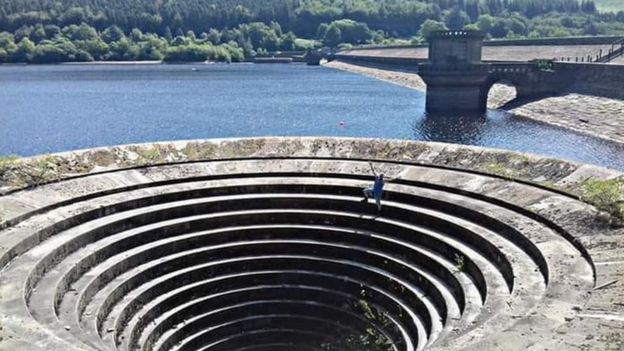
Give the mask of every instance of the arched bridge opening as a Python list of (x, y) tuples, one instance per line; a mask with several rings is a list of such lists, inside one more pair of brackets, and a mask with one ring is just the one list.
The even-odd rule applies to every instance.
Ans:
[[(488, 96), (493, 85), (498, 82), (511, 82), (516, 91), (515, 96), (522, 99), (542, 96), (560, 91), (566, 85), (559, 76), (555, 74), (552, 63), (544, 60), (526, 62), (482, 61), (481, 56), (484, 35), (482, 33), (467, 31), (453, 31), (451, 32), (435, 32), (427, 38), (429, 42), (429, 59), (427, 63), (419, 64), (418, 72), (427, 85), (427, 97), (426, 110), (433, 113), (455, 111), (485, 112), (487, 108)], [(513, 89), (506, 89), (510, 92), (505, 97), (499, 96), (503, 101), (497, 102), (501, 104), (514, 98)]]
[(487, 82), (485, 87), (483, 90), (486, 107), (496, 109), (502, 107), (518, 98), (518, 92), (517, 83), (508, 79), (502, 79), (498, 80), (492, 80)]
[(537, 78), (534, 69), (534, 65), (526, 63), (494, 63), (490, 65), (489, 74), (482, 89), (482, 104), (490, 108), (498, 108), (518, 98), (527, 97), (531, 91), (531, 82)]

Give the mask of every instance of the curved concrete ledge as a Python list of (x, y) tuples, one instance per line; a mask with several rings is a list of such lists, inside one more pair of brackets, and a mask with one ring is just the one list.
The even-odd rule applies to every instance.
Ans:
[[(596, 210), (576, 199), (586, 178), (610, 179), (623, 176), (612, 170), (512, 152), (457, 145), (388, 140), (317, 138), (256, 138), (172, 142), (91, 149), (26, 159), (2, 165), (0, 172), (0, 299), (0, 350), (245, 350), (250, 349), (309, 350), (538, 350), (620, 350), (623, 342), (624, 304), (622, 281), (624, 270), (624, 231), (606, 227), (598, 222)], [(361, 189), (372, 181), (369, 161), (389, 178), (380, 214), (372, 204), (361, 203)]]
[(270, 138), (247, 138), (196, 140), (156, 143), (136, 144), (88, 149), (20, 159), (0, 166), (0, 194), (5, 194), (18, 190), (60, 180), (113, 171), (164, 164), (186, 163), (195, 161), (239, 159), (248, 157), (257, 158), (271, 158), (296, 157), (319, 158), (329, 157), (402, 162), (462, 169), (529, 181), (547, 186), (551, 185), (577, 195), (585, 178), (610, 179), (624, 176), (619, 171), (563, 160), (504, 150), (453, 144), (399, 140), (351, 138), (319, 138), (311, 137), (289, 138), (274, 137)]

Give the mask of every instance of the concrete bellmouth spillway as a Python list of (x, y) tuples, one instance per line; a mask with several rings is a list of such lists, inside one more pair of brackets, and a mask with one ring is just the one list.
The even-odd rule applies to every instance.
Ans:
[[(502, 161), (523, 171), (529, 178), (572, 186), (588, 173), (618, 175), (614, 171), (509, 152), (454, 145), (385, 140), (314, 138), (261, 138), (164, 143), (92, 149), (25, 160), (5, 170), (0, 185), (0, 268), (0, 350), (139, 350), (146, 351), (193, 350), (216, 351), (269, 350), (568, 350), (567, 346), (608, 340), (608, 330), (593, 330), (599, 323), (583, 315), (587, 303), (610, 297), (594, 291), (597, 276), (591, 244), (602, 230), (593, 224), (596, 210), (565, 193), (532, 183), (479, 172), (479, 167)], [(373, 203), (362, 203), (362, 189), (373, 181), (368, 161), (393, 181), (386, 184), (382, 211), (378, 214)]]

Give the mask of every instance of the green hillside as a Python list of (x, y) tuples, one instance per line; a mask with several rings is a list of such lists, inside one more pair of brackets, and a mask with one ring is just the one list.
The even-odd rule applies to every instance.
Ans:
[(599, 10), (604, 11), (624, 11), (624, 0), (595, 0), (597, 6)]
[[(484, 31), (490, 38), (531, 38), (594, 35), (621, 35), (624, 31), (624, 14), (600, 13), (594, 0), (131, 0), (0, 0), (0, 62), (50, 63), (54, 62), (106, 60), (115, 61), (149, 60), (182, 61), (238, 61), (279, 51), (303, 51), (313, 46), (341, 47), (362, 44), (390, 45), (408, 42), (421, 43), (431, 31), (443, 29)], [(600, 0), (605, 5), (624, 7), (623, 0)]]

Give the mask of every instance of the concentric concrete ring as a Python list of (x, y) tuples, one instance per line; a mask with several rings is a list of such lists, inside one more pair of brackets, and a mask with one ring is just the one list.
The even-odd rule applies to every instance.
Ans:
[[(44, 159), (45, 167), (60, 173), (57, 166), (90, 161), (95, 166), (41, 181), (35, 188), (9, 189), (0, 200), (10, 214), (0, 232), (2, 248), (0, 313), (11, 338), (3, 340), (24, 350), (140, 350), (144, 351), (195, 350), (396, 350), (523, 349), (553, 334), (578, 314), (595, 283), (593, 260), (579, 238), (585, 228), (538, 212), (547, 205), (593, 214), (593, 210), (573, 197), (537, 185), (420, 161), (442, 145), (362, 140), (302, 139), (292, 138), (190, 142), (81, 151)], [(373, 181), (369, 163), (389, 178), (379, 214), (374, 204), (362, 202), (362, 189)], [(36, 168), (42, 159), (34, 159), (19, 167)], [(418, 147), (421, 159), (410, 159)]]

